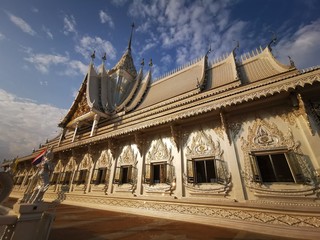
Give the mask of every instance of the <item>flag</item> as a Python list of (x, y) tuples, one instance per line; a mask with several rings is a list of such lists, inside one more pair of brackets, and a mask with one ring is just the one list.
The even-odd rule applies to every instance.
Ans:
[(38, 165), (43, 159), (46, 153), (47, 149), (44, 149), (40, 154), (36, 156), (34, 160), (32, 162), (33, 165)]

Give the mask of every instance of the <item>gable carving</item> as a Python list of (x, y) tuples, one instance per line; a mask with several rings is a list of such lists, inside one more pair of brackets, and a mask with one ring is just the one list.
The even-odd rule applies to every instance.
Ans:
[(90, 110), (90, 109), (87, 103), (86, 94), (86, 92), (83, 92), (80, 100), (77, 104), (76, 109), (73, 115), (70, 120), (71, 121), (91, 111)]

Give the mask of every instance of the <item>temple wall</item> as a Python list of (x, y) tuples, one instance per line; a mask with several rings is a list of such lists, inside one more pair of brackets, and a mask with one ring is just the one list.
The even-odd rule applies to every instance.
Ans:
[[(53, 162), (55, 165), (49, 190), (55, 192), (65, 188), (69, 193), (104, 194), (119, 196), (141, 196), (161, 198), (189, 199), (193, 201), (200, 199), (207, 201), (228, 201), (241, 202), (265, 199), (286, 200), (290, 196), (300, 200), (316, 201), (317, 185), (319, 170), (319, 161), (320, 149), (316, 146), (319, 141), (319, 135), (312, 132), (310, 125), (301, 113), (293, 108), (288, 110), (287, 104), (281, 104), (243, 114), (224, 113), (221, 118), (215, 117), (204, 119), (179, 126), (174, 133), (168, 128), (135, 138), (125, 138), (114, 143), (112, 148), (109, 142), (103, 142), (55, 154)], [(292, 176), (294, 170), (293, 161), (305, 179), (297, 179), (294, 175), (289, 182), (282, 182), (262, 184), (261, 181), (255, 181), (250, 154), (257, 154), (272, 155), (274, 150), (284, 158), (288, 158), (288, 152), (292, 152), (299, 157), (292, 160), (287, 160)], [(15, 190), (23, 190), (28, 183), (28, 179), (33, 173), (33, 169), (26, 169), (17, 173)], [(195, 168), (203, 169), (214, 165), (214, 171), (205, 173)]]
[[(284, 231), (289, 237), (312, 239), (320, 232), (319, 191), (320, 142), (319, 128), (314, 119), (302, 106), (293, 106), (287, 98), (277, 101), (267, 101), (241, 108), (211, 113), (174, 124), (162, 126), (137, 133), (133, 133), (56, 153), (53, 160), (54, 167), (50, 186), (45, 196), (48, 201), (57, 200), (65, 203), (111, 210), (128, 212), (234, 228), (238, 228), (255, 231), (268, 231), (272, 234), (284, 236)], [(22, 195), (34, 170), (26, 165), (25, 169), (20, 169), (17, 174), (15, 187), (12, 196), (18, 197)], [(282, 163), (270, 173), (269, 165), (261, 165), (260, 159), (269, 159), (271, 166), (275, 159)]]

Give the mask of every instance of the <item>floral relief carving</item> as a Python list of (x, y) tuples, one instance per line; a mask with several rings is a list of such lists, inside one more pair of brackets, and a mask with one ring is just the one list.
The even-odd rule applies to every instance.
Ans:
[(319, 128), (320, 126), (320, 102), (319, 100), (317, 101), (310, 101), (308, 105), (310, 109), (311, 114), (312, 112), (313, 117), (316, 122)]
[(80, 163), (79, 166), (79, 170), (90, 169), (92, 167), (93, 163), (91, 157), (89, 153), (86, 153), (83, 157), (83, 158)]
[(240, 122), (228, 122), (228, 127), (231, 133), (232, 140), (233, 139), (235, 139), (238, 135), (242, 127), (242, 123)]
[(55, 166), (54, 171), (52, 172), (57, 173), (64, 171), (63, 170), (63, 166), (64, 167), (61, 160), (59, 160)]
[[(109, 187), (109, 179), (111, 170), (112, 162), (112, 157), (110, 151), (106, 150), (102, 150), (100, 153), (100, 155), (97, 160), (96, 162), (95, 169), (105, 169), (106, 173), (104, 178), (106, 179), (105, 183), (102, 189), (106, 195)], [(93, 177), (92, 177), (95, 181), (97, 178), (97, 176), (98, 172), (94, 170)], [(91, 189), (94, 190), (101, 190), (101, 188), (98, 188), (92, 184), (91, 185)]]
[(164, 161), (169, 162), (173, 161), (172, 160), (171, 148), (170, 150), (163, 141), (162, 139), (157, 139), (155, 143), (152, 147), (150, 151), (148, 152), (146, 160), (147, 163), (155, 162), (159, 162)]
[(308, 114), (308, 113), (310, 109), (310, 105), (303, 100), (301, 95), (299, 94), (297, 94), (298, 105), (299, 107), (294, 111), (294, 115), (295, 113), (296, 117), (301, 116), (303, 117), (307, 124), (311, 133), (314, 135), (314, 131), (311, 126), (310, 120)]
[[(219, 161), (216, 161), (216, 171), (217, 175), (222, 177), (223, 181), (218, 183), (198, 184), (189, 183), (187, 179), (187, 175), (185, 173), (183, 177), (183, 182), (185, 186), (189, 191), (190, 194), (200, 195), (202, 194), (207, 196), (212, 195), (218, 196), (219, 195), (225, 197), (230, 190), (232, 185), (231, 180), (231, 174), (228, 170), (226, 162), (222, 160), (223, 151), (221, 148), (219, 140), (215, 143), (210, 135), (201, 130), (195, 133), (195, 136), (193, 136), (187, 147), (186, 155), (187, 159), (198, 159), (203, 157), (208, 158), (219, 159)], [(188, 171), (192, 171), (192, 169), (188, 169)]]
[[(303, 196), (313, 194), (316, 186), (316, 182), (312, 168), (307, 160), (307, 158), (301, 151), (299, 141), (295, 141), (290, 128), (289, 127), (286, 136), (278, 129), (277, 125), (258, 118), (254, 122), (252, 127), (248, 127), (247, 141), (242, 137), (241, 139), (242, 145), (241, 147), (243, 151), (244, 157), (245, 168), (242, 173), (247, 187), (257, 194), (276, 197), (285, 196)], [(260, 182), (254, 181), (253, 172), (250, 159), (250, 153), (253, 151), (266, 151), (275, 150), (277, 149), (291, 150), (293, 152), (305, 178), (308, 179), (308, 184), (299, 187), (291, 188), (282, 187), (272, 188), (271, 184), (266, 185)]]
[(87, 103), (86, 94), (84, 91), (83, 94), (80, 101), (79, 101), (77, 105), (76, 110), (73, 115), (70, 121), (71, 121), (77, 118), (78, 117), (83, 115), (91, 111), (90, 110), (90, 109)]
[(76, 165), (77, 165), (75, 160), (74, 157), (70, 157), (70, 158), (65, 168), (65, 171), (71, 171), (75, 170)]
[[(221, 207), (218, 205), (208, 205), (196, 206), (192, 204), (163, 202), (146, 201), (133, 199), (124, 199), (108, 198), (99, 196), (79, 195), (67, 195), (66, 200), (80, 202), (86, 202), (92, 204), (96, 204), (128, 208), (132, 208), (136, 209), (171, 213), (172, 214), (181, 214), (189, 216), (208, 217), (234, 220), (246, 223), (254, 223), (265, 224), (265, 226), (279, 226), (279, 224), (297, 229), (318, 229), (320, 226), (320, 216), (313, 216), (289, 211), (285, 213), (283, 212), (271, 211), (261, 211), (258, 209), (247, 209), (243, 210), (238, 208), (226, 207)], [(57, 198), (56, 194), (46, 193), (46, 197), (53, 199)], [(314, 204), (314, 207), (319, 207), (319, 205)], [(270, 203), (266, 203), (267, 207)]]
[(134, 154), (133, 148), (131, 146), (129, 147), (127, 146), (119, 157), (118, 166), (127, 165), (134, 165), (134, 167), (137, 163), (137, 156), (138, 155)]
[(192, 137), (191, 142), (192, 143), (187, 146), (187, 151), (186, 153), (187, 157), (191, 158), (196, 157), (202, 157), (209, 156), (218, 158), (222, 158), (221, 157), (223, 153), (223, 150), (221, 150), (219, 141), (215, 144), (212, 139), (211, 136), (207, 135), (203, 130), (196, 132), (196, 136)]
[(133, 149), (132, 146), (126, 146), (122, 153), (119, 157), (118, 164), (117, 162), (117, 167), (119, 167), (127, 165), (131, 165), (132, 167), (132, 177), (131, 175), (132, 180), (133, 181), (127, 184), (121, 184), (117, 186), (116, 187), (116, 191), (131, 192), (133, 194), (137, 187), (137, 173), (138, 175), (137, 169), (137, 165), (138, 161), (137, 158), (137, 154), (135, 154)]
[[(171, 181), (175, 181), (174, 170), (173, 163), (172, 165), (173, 158), (171, 150), (164, 142), (163, 140), (159, 138), (153, 144), (147, 155), (146, 160), (146, 164), (150, 164), (154, 162), (166, 162), (168, 165), (167, 169), (168, 179), (171, 179)], [(156, 192), (163, 193), (167, 192), (171, 193), (174, 189), (173, 188), (172, 182), (170, 183), (166, 183), (156, 184), (154, 185), (144, 184), (144, 188), (145, 188), (147, 192)], [(146, 169), (146, 171), (150, 171), (150, 169)]]
[(112, 163), (112, 157), (110, 153), (109, 154), (108, 150), (103, 150), (101, 153), (101, 154), (96, 163), (96, 168), (102, 168), (107, 167), (109, 169), (111, 167)]

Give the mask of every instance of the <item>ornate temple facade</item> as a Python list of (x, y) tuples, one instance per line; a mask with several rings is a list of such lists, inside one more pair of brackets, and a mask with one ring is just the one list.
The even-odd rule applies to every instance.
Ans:
[(143, 62), (137, 71), (131, 55), (131, 37), (128, 48), (117, 64), (111, 69), (106, 69), (104, 63), (98, 68), (91, 62), (75, 99), (68, 112), (59, 125), (63, 129), (62, 133), (31, 154), (16, 160), (15, 187), (11, 196), (16, 197), (22, 196), (35, 169), (31, 162), (43, 149), (53, 147), (53, 169), (50, 179), (50, 185), (45, 195), (46, 200), (58, 200), (70, 204), (180, 220), (265, 233), (302, 239), (315, 239), (320, 233), (320, 98), (320, 67), (315, 67), (299, 71), (291, 60), (288, 65), (280, 63), (273, 55), (270, 45), (239, 57), (232, 50), (228, 55), (210, 63), (207, 55), (156, 80), (152, 76), (152, 63), (148, 68)]

